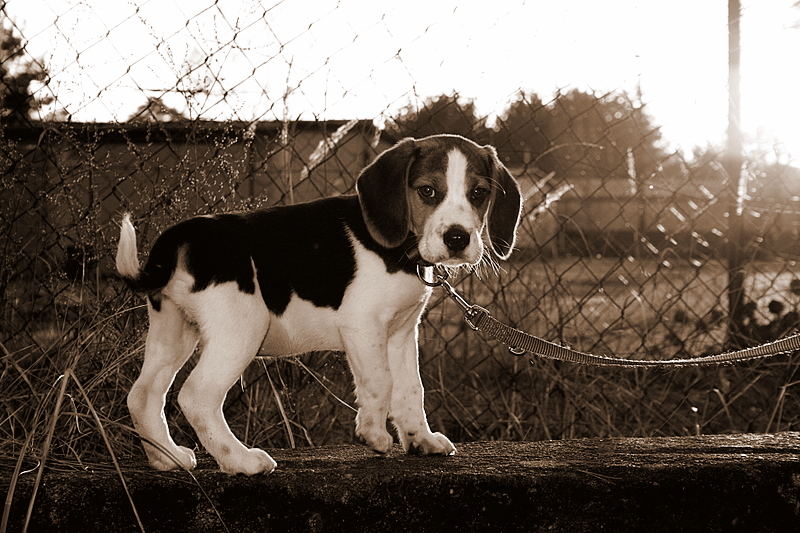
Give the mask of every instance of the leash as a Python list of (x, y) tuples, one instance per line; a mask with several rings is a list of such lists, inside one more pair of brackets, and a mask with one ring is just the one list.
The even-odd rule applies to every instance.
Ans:
[(800, 350), (800, 333), (760, 345), (729, 352), (693, 358), (653, 360), (638, 360), (581, 352), (540, 338), (510, 326), (496, 319), (483, 307), (471, 304), (448, 282), (449, 275), (443, 266), (418, 263), (417, 268), (417, 275), (424, 284), (430, 287), (441, 287), (446, 293), (462, 310), (465, 323), (473, 330), (481, 332), (505, 344), (512, 355), (521, 356), (527, 354), (542, 358), (584, 365), (636, 368), (641, 367), (693, 367), (719, 365), (789, 354)]

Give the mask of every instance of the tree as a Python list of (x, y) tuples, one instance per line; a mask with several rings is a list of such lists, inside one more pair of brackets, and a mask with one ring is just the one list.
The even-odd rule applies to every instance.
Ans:
[(164, 103), (160, 97), (148, 97), (147, 101), (136, 109), (131, 115), (128, 120), (131, 122), (164, 122), (185, 120), (186, 118), (181, 112), (170, 106)]
[(458, 94), (452, 95), (440, 95), (435, 97), (427, 98), (420, 107), (410, 104), (405, 107), (394, 117), (387, 122), (386, 131), (398, 139), (404, 137), (422, 137), (430, 135), (446, 133), (462, 135), (480, 144), (485, 144), (491, 142), (491, 131), (486, 125), (486, 117), (479, 116), (476, 110), (474, 101), (461, 99)]
[(611, 93), (599, 96), (578, 90), (573, 90), (559, 95), (547, 106), (550, 116), (543, 124), (543, 135), (549, 142), (549, 147), (537, 162), (542, 169), (555, 172), (565, 178), (591, 177), (604, 179), (613, 178), (628, 178), (632, 169), (639, 179), (646, 179), (656, 171), (663, 160), (667, 157), (660, 145), (661, 134), (641, 105), (635, 105), (626, 93)]
[(4, 14), (0, 13), (0, 121), (6, 123), (28, 123), (31, 119), (31, 114), (52, 101), (52, 97), (34, 97), (31, 91), (31, 83), (36, 82), (46, 83), (48, 75), (41, 63), (28, 55), (22, 40), (14, 31), (10, 22)]
[(538, 95), (532, 93), (528, 94), (521, 92), (519, 96), (498, 118), (496, 123), (493, 143), (497, 149), (501, 159), (504, 163), (514, 165), (523, 165), (535, 162), (550, 146), (550, 142), (545, 133), (547, 123), (550, 119), (550, 113)]

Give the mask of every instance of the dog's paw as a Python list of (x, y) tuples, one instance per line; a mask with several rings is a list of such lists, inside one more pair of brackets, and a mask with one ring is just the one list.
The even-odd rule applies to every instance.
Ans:
[(222, 460), (219, 461), (220, 470), (229, 474), (243, 474), (249, 476), (260, 474), (262, 473), (269, 474), (276, 468), (277, 464), (270, 455), (258, 448), (251, 448), (235, 454), (230, 454)]
[(195, 454), (191, 449), (181, 446), (176, 446), (167, 453), (149, 445), (148, 457), (150, 465), (156, 470), (167, 471), (176, 469), (193, 470), (197, 464)]
[(378, 453), (385, 454), (390, 450), (393, 443), (393, 437), (384, 428), (374, 428), (370, 431), (365, 431), (360, 428), (356, 432), (357, 437), (361, 439), (369, 448)]
[(423, 434), (416, 434), (408, 440), (407, 451), (410, 454), (433, 455), (441, 455), (448, 456), (456, 454), (456, 448), (446, 436), (439, 432), (433, 433), (428, 432)]

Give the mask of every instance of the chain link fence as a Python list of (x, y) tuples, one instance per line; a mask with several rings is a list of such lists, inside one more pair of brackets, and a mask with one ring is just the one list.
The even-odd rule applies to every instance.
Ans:
[[(11, 458), (27, 445), (41, 452), (47, 430), (53, 430), (52, 456), (87, 464), (105, 453), (101, 429), (119, 450), (139, 453), (124, 401), (141, 363), (146, 325), (145, 303), (114, 276), (113, 259), (122, 212), (132, 212), (143, 252), (168, 225), (192, 215), (295, 203), (352, 191), (360, 169), (401, 137), (454, 132), (494, 146), (520, 183), (526, 201), (516, 253), (495, 272), (483, 269), (456, 282), (465, 295), (516, 327), (581, 350), (649, 358), (694, 356), (777, 338), (799, 327), (800, 286), (796, 265), (800, 224), (800, 169), (755, 154), (746, 160), (742, 181), (728, 175), (721, 152), (706, 147), (689, 154), (668, 149), (640, 94), (564, 89), (547, 98), (521, 90), (496, 117), (483, 116), (472, 101), (454, 94), (419, 96), (413, 77), (403, 90), (380, 95), (384, 107), (373, 118), (330, 120), (312, 110), (299, 119), (292, 111), (328, 98), (313, 71), (299, 70), (294, 43), (320, 59), (329, 86), (358, 98), (374, 89), (385, 68), (412, 70), (401, 47), (387, 57), (375, 57), (367, 75), (348, 88), (337, 74), (360, 38), (374, 34), (409, 45), (422, 36), (403, 34), (391, 20), (400, 14), (375, 10), (369, 24), (348, 23), (339, 3), (312, 16), (285, 17), (294, 2), (239, 2), (236, 18), (223, 1), (197, 5), (143, 2), (110, 13), (102, 6), (73, 1), (24, 25), (22, 0), (0, 3), (3, 39), (0, 68), (3, 121), (0, 125), (0, 340), (3, 352), (0, 374), (0, 453)], [(436, 292), (421, 328), (421, 365), (431, 426), (458, 441), (480, 439), (554, 439), (575, 437), (665, 435), (799, 429), (798, 356), (733, 367), (671, 371), (599, 369), (517, 358), (465, 327), (455, 306)], [(256, 360), (229, 394), (225, 407), (232, 428), (247, 444), (268, 447), (352, 442), (354, 413), (351, 379), (341, 354), (318, 353), (299, 358)], [(182, 370), (168, 399), (167, 415), (178, 443), (193, 443), (195, 438), (174, 401), (187, 369)], [(741, 304), (731, 311), (731, 259), (743, 275)], [(335, 43), (320, 44), (315, 28), (339, 24)], [(166, 9), (174, 21), (155, 23), (158, 9)], [(59, 382), (68, 371), (72, 383), (59, 393)]]

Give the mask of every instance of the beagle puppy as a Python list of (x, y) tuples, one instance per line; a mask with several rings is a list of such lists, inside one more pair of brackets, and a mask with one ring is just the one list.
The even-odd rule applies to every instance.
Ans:
[(284, 357), (316, 350), (344, 350), (354, 378), (357, 406), (356, 435), (376, 452), (387, 453), (393, 442), (385, 421), (392, 421), (404, 451), (449, 456), (456, 450), (448, 438), (430, 429), (426, 418), (418, 362), (418, 322), (432, 291), (416, 277), (417, 264), (454, 267), (477, 264), (488, 250), (505, 260), (513, 249), (522, 203), (518, 184), (499, 160), (494, 149), (455, 135), (437, 135), (419, 139), (406, 138), (382, 153), (358, 176), (356, 194), (244, 213), (199, 216), (170, 227), (156, 240), (144, 268), (138, 262), (135, 231), (128, 214), (123, 220), (116, 258), (117, 270), (133, 289), (147, 293), (149, 324), (142, 370), (126, 398), (130, 413), (152, 467), (161, 470), (196, 467), (194, 451), (173, 442), (163, 412), (167, 391), (200, 340), (203, 351), (179, 393), (178, 403), (202, 444), (225, 472), (251, 475), (274, 470), (276, 463), (265, 451), (244, 446), (231, 431), (221, 411), (226, 393), (258, 353)]

